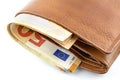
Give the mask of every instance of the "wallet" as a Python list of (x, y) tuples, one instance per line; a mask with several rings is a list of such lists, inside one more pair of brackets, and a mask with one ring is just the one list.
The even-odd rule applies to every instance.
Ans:
[(78, 37), (77, 41), (73, 44), (71, 48), (69, 49), (68, 50), (78, 57), (81, 61), (81, 64), (78, 66), (80, 67), (87, 70), (97, 73), (101, 73), (102, 74), (107, 72), (119, 54), (120, 50), (120, 1), (118, 0), (32, 0), (28, 5), (19, 12), (18, 12), (16, 16), (20, 15), (21, 14), (29, 14), (44, 18), (57, 24), (61, 26), (65, 29), (69, 31)]

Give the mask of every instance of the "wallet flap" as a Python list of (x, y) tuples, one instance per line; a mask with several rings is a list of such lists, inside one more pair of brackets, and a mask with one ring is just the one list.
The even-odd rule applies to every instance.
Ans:
[(80, 38), (98, 48), (106, 53), (111, 53), (117, 45), (118, 45), (120, 36), (119, 37), (120, 31), (120, 10), (120, 1), (118, 0), (80, 0), (42, 0), (34, 0), (30, 3), (22, 10), (17, 15), (24, 13), (33, 14), (37, 16), (39, 16), (51, 21), (52, 21), (60, 25), (66, 29), (77, 35)]

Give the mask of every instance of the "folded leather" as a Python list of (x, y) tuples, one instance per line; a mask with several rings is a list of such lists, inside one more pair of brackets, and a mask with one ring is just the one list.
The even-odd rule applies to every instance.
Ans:
[(16, 16), (23, 13), (32, 14), (46, 19), (56, 23), (60, 25), (64, 28), (70, 31), (74, 34), (78, 36), (79, 38), (70, 50), (72, 52), (78, 56), (82, 61), (80, 67), (85, 69), (99, 73), (103, 73), (107, 72), (110, 67), (116, 58), (119, 54), (120, 48), (120, 21), (120, 1), (118, 0), (74, 0), (32, 0), (24, 9), (19, 12)]

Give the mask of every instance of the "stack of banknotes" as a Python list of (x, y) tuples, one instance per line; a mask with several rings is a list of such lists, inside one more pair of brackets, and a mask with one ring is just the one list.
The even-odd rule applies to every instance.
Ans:
[(40, 17), (34, 16), (36, 15), (26, 14), (21, 14), (17, 16), (16, 16), (14, 20), (10, 25), (9, 23), (9, 29), (8, 29), (13, 38), (23, 46), (25, 47), (32, 52), (38, 56), (44, 59), (50, 63), (56, 66), (61, 69), (61, 70), (66, 71), (74, 72), (77, 68), (81, 62), (81, 60), (75, 55), (71, 52), (69, 50), (74, 44), (77, 41), (78, 37), (69, 31), (65, 29), (59, 25), (55, 23)]

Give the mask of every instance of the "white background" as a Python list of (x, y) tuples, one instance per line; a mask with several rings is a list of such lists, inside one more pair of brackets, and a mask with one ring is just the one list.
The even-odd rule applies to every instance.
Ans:
[(22, 47), (11, 38), (8, 34), (6, 28), (8, 23), (11, 22), (15, 14), (27, 4), (30, 0), (0, 0), (0, 80), (120, 80), (120, 56), (119, 56), (110, 69), (108, 73), (104, 74), (96, 74), (79, 68), (75, 73), (66, 73), (61, 71), (53, 66), (46, 63), (45, 61), (34, 55), (33, 54)]

